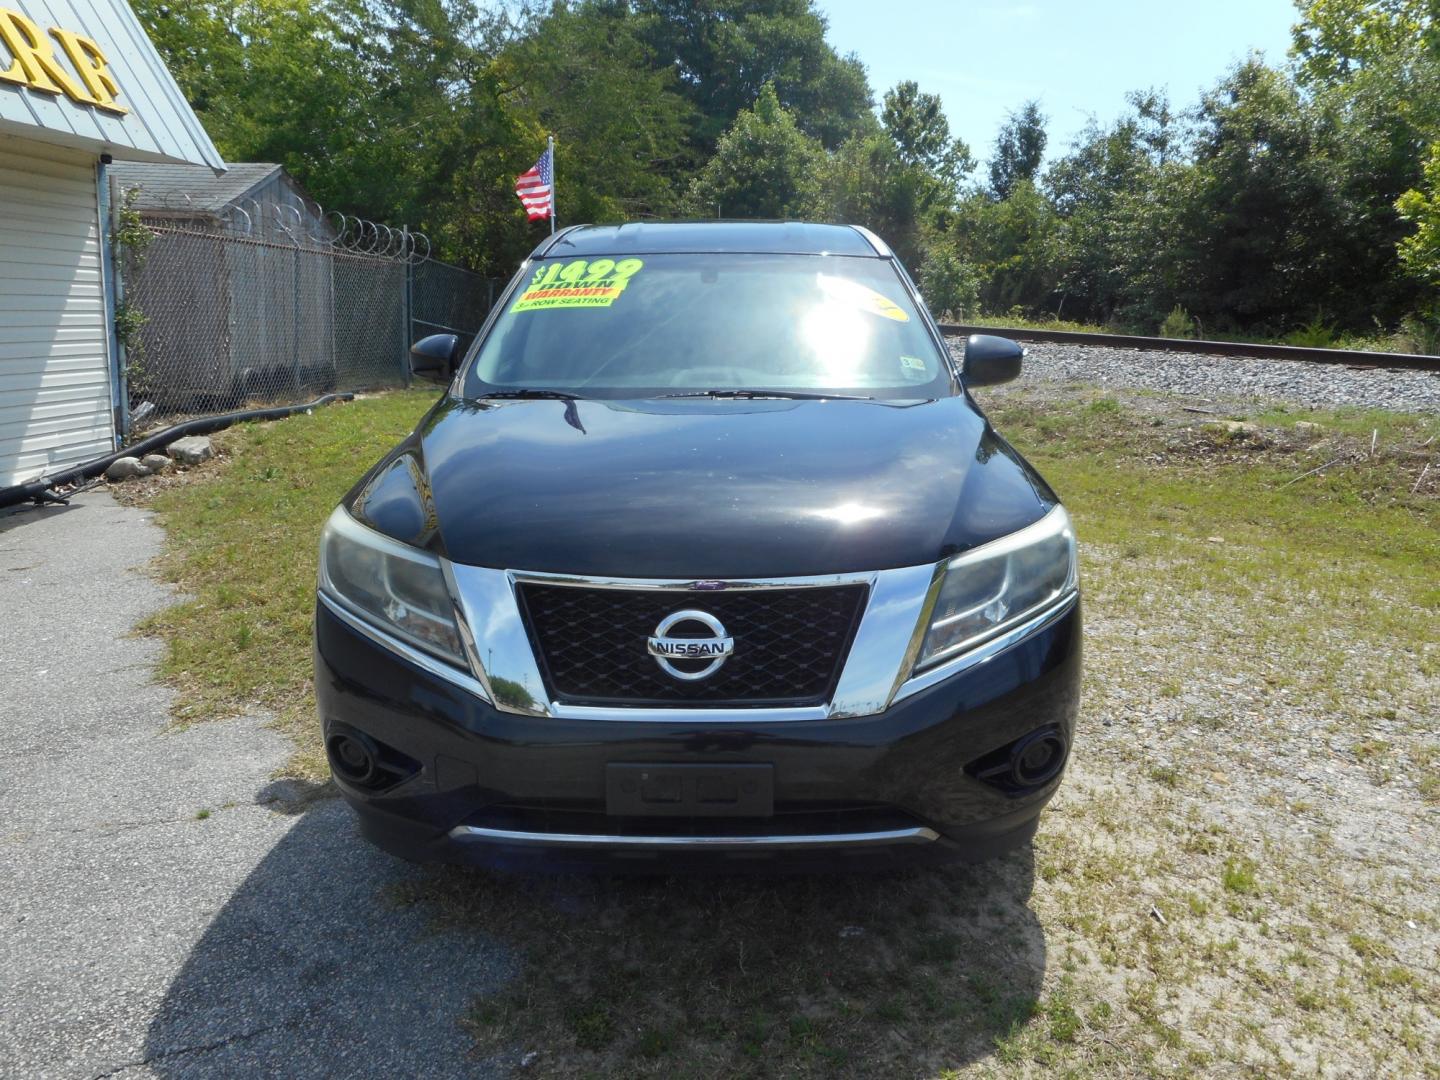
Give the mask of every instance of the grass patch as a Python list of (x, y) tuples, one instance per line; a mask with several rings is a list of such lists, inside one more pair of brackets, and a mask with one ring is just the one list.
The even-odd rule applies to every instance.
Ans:
[[(1215, 630), (1245, 636), (1255, 658), (1295, 660), (1274, 674), (1275, 689), (1340, 694), (1343, 678), (1370, 676), (1377, 697), (1414, 676), (1440, 677), (1440, 653), (1432, 630), (1440, 619), (1440, 488), (1413, 490), (1427, 457), (1412, 450), (1440, 431), (1436, 418), (1367, 410), (1275, 412), (1252, 417), (1262, 432), (1241, 439), (1215, 432), (1198, 418), (1156, 417), (1152, 411), (1110, 404), (1114, 397), (1063, 402), (1033, 400), (1021, 390), (985, 403), (993, 422), (1041, 471), (1063, 497), (1078, 525), (1085, 585), (1116, 609), (1144, 611), (1163, 588), (1166, 604), (1179, 610), (1220, 598), (1234, 626)], [(1282, 415), (1321, 424), (1326, 435), (1317, 445), (1308, 434), (1288, 439), (1276, 424)], [(1166, 675), (1157, 689), (1164, 696), (1183, 696), (1184, 683)], [(1351, 651), (1359, 642), (1372, 647), (1371, 662), (1357, 670)], [(1326, 632), (1342, 612), (1346, 640), (1327, 640)], [(1338, 457), (1340, 464), (1298, 481), (1301, 474)]]
[(1228, 892), (1243, 894), (1253, 894), (1259, 890), (1256, 875), (1256, 865), (1252, 860), (1231, 858), (1226, 861), (1222, 874), (1222, 886)]
[(999, 1053), (1031, 1061), (1078, 1042), (1086, 1025), (1072, 989), (1043, 992), (1044, 942), (1028, 902), (1033, 879), (1032, 855), (1026, 850), (984, 867), (859, 877), (692, 879), (515, 878), (493, 873), (439, 871), (393, 886), (389, 900), (400, 905), (423, 904), (442, 925), (476, 926), (520, 949), (523, 968), (509, 988), (479, 1000), (464, 1021), (483, 1054), (539, 1054), (534, 1066), (546, 1075), (667, 1076), (781, 1075), (800, 1077), (933, 1074)]
[(315, 734), (310, 645), (319, 532), (330, 511), (363, 471), (402, 438), (435, 399), (433, 391), (381, 394), (277, 422), (240, 425), (213, 437), (223, 459), (145, 496), (167, 532), (167, 547), (158, 567), (163, 578), (177, 585), (190, 598), (147, 619), (139, 630), (164, 637), (167, 644), (160, 675), (180, 691), (175, 716), (184, 722), (234, 715), (250, 709), (269, 711), (297, 743), (293, 774), (315, 781), (325, 776), (323, 755)]

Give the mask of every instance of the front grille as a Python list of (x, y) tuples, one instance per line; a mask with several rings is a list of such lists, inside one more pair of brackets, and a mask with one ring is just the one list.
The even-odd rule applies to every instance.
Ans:
[[(711, 592), (637, 590), (526, 583), (519, 587), (522, 608), (551, 691), (559, 701), (572, 704), (644, 706), (687, 704), (714, 707), (818, 704), (829, 700), (863, 609), (868, 586), (858, 585)], [(700, 609), (719, 619), (735, 642), (734, 654), (711, 677), (691, 682), (674, 679), (647, 653), (647, 641), (664, 617), (685, 609)]]

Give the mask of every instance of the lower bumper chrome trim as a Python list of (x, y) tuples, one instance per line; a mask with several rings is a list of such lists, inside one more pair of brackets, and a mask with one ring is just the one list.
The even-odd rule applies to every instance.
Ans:
[(744, 850), (831, 850), (928, 843), (939, 839), (939, 833), (927, 827), (912, 827), (869, 832), (801, 835), (719, 836), (612, 835), (600, 834), (536, 832), (461, 825), (451, 829), (448, 835), (453, 840), (528, 844), (568, 848), (612, 848), (628, 850), (686, 850), (709, 851)]

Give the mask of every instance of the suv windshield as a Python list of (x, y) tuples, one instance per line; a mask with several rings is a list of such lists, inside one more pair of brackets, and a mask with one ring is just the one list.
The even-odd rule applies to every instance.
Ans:
[(934, 342), (895, 269), (884, 258), (755, 254), (657, 254), (536, 261), (486, 338), (466, 377), (464, 391), (468, 398), (521, 390), (554, 390), (585, 397), (645, 397), (725, 391), (788, 392), (800, 397), (826, 393), (897, 399), (937, 397), (955, 393), (948, 362)]

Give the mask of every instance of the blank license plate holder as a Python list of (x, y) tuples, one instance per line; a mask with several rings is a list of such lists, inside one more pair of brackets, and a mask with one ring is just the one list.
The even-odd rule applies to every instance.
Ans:
[(774, 804), (773, 766), (769, 764), (749, 764), (722, 766), (696, 765), (652, 765), (627, 763), (606, 765), (606, 810), (609, 815), (631, 817), (660, 816), (706, 817), (772, 817)]

